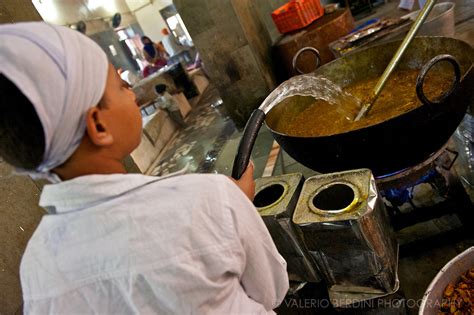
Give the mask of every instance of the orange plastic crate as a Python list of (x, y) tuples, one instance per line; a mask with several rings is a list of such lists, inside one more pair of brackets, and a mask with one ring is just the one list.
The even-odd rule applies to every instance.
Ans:
[(292, 0), (270, 14), (280, 33), (286, 33), (303, 28), (313, 22), (324, 14), (324, 10), (319, 0)]

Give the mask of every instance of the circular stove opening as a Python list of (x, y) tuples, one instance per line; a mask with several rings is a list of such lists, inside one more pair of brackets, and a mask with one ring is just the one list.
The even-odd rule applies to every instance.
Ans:
[(334, 184), (320, 191), (313, 199), (313, 205), (317, 208), (324, 211), (329, 211), (340, 210), (345, 208), (349, 206), (353, 201), (355, 197), (355, 194), (353, 190), (349, 185), (343, 184)]
[(253, 203), (256, 207), (260, 208), (265, 207), (271, 205), (277, 201), (283, 194), (284, 193), (284, 189), (283, 185), (279, 184), (274, 184), (272, 185), (267, 187), (257, 193), (254, 199)]

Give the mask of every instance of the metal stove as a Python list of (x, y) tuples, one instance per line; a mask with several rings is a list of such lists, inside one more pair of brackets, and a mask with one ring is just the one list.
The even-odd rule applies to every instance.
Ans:
[[(450, 241), (466, 232), (463, 222), (472, 222), (473, 214), (473, 205), (456, 171), (454, 166), (458, 153), (447, 145), (430, 157), (424, 162), (414, 167), (376, 179), (377, 186), (382, 196), (388, 212), (391, 218), (391, 224), (396, 232), (398, 241), (401, 246), (400, 255), (406, 255), (423, 247)], [(413, 233), (416, 228), (417, 232)]]

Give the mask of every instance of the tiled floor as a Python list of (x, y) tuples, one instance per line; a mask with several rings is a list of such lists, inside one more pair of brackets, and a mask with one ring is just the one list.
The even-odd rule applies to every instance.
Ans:
[[(216, 89), (210, 86), (204, 93), (198, 105), (186, 119), (188, 127), (178, 133), (168, 145), (151, 169), (151, 175), (166, 175), (170, 173), (181, 172), (211, 173), (212, 172), (230, 175), (237, 146), (240, 139), (241, 133), (227, 116), (224, 107)], [(256, 164), (255, 176), (258, 177), (262, 175), (272, 144), (272, 136), (265, 127), (260, 132), (252, 154), (252, 158)]]

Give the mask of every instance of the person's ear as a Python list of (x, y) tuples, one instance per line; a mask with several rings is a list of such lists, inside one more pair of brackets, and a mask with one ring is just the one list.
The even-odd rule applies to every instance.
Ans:
[(89, 109), (86, 116), (86, 128), (88, 135), (90, 139), (95, 145), (100, 146), (108, 146), (114, 143), (113, 135), (110, 132), (105, 121), (101, 115), (101, 110), (96, 106)]

